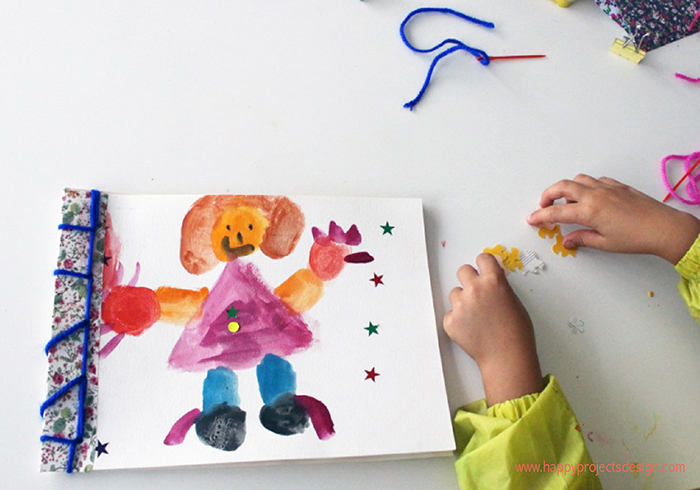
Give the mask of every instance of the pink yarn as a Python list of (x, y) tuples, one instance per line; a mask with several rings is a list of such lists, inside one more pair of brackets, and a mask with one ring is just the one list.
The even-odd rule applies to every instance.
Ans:
[(692, 78), (682, 74), (678, 73), (674, 74), (677, 78), (685, 80), (693, 83), (697, 83), (700, 82), (700, 78)]
[[(698, 190), (697, 183), (700, 179), (700, 175), (696, 176), (690, 174), (691, 170), (692, 161), (700, 157), (700, 152), (696, 152), (689, 155), (670, 155), (664, 158), (661, 163), (661, 170), (663, 183), (671, 195), (683, 203), (691, 205), (700, 205), (700, 193)], [(688, 199), (682, 197), (677, 192), (673, 190), (673, 186), (669, 184), (667, 173), (667, 163), (672, 160), (683, 160), (684, 164), (685, 174), (688, 174), (686, 190), (689, 197)]]
[(688, 31), (692, 31), (693, 28), (695, 24), (700, 18), (700, 5), (698, 9), (698, 10), (690, 24), (688, 28)]

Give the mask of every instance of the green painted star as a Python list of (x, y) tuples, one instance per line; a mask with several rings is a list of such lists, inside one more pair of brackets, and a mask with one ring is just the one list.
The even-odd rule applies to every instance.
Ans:
[(368, 336), (371, 336), (373, 333), (378, 335), (378, 331), (377, 330), (380, 325), (379, 324), (375, 325), (371, 322), (369, 322), (369, 326), (364, 328), (366, 330), (369, 332)]
[(388, 233), (389, 234), (393, 236), (392, 230), (396, 227), (394, 226), (390, 226), (388, 222), (388, 220), (385, 225), (380, 225), (380, 226), (383, 230), (383, 235)]
[(238, 309), (235, 309), (232, 305), (227, 311), (228, 318), (236, 318), (239, 311)]

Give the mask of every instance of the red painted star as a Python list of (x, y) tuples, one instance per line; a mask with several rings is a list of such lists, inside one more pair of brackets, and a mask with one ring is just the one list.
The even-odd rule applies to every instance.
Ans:
[(365, 369), (366, 375), (366, 376), (365, 380), (370, 379), (374, 382), (376, 382), (375, 378), (380, 375), (380, 374), (376, 372), (374, 366), (370, 371), (366, 370)]
[(379, 284), (385, 285), (384, 284), (382, 281), (383, 275), (377, 275), (376, 273), (372, 273), (374, 274), (374, 276), (370, 281), (374, 282), (376, 288)]

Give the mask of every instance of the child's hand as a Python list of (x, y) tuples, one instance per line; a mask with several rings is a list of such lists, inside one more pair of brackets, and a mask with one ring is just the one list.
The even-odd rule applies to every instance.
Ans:
[(449, 297), (453, 309), (444, 315), (444, 329), (451, 339), (476, 361), (482, 374), (487, 404), (491, 405), (533, 393), (540, 392), (543, 388), (532, 323), (527, 312), (506, 280), (504, 271), (492, 255), (482, 254), (476, 258), (480, 273), (473, 266), (465, 265), (458, 270), (457, 276), (462, 286), (452, 290)]
[[(673, 264), (678, 263), (700, 234), (700, 221), (690, 214), (676, 210), (638, 191), (615, 180), (604, 177), (597, 179), (581, 174), (573, 180), (562, 180), (544, 191), (540, 204), (541, 208), (530, 215), (527, 220), (530, 225), (551, 227), (557, 223), (571, 223), (589, 227), (564, 236), (564, 246), (568, 248), (585, 246), (613, 252), (651, 254), (664, 258)], [(555, 205), (554, 201), (561, 198), (567, 199), (565, 204)]]

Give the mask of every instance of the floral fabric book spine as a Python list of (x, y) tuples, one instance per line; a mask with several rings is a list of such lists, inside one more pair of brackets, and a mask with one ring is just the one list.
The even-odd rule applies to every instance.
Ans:
[(46, 346), (48, 361), (47, 398), (41, 408), (43, 427), (41, 439), (41, 471), (90, 471), (95, 456), (97, 419), (98, 359), (100, 333), (100, 313), (103, 264), (110, 259), (104, 255), (105, 230), (104, 221), (108, 197), (96, 191), (66, 189), (63, 198), (59, 254), (54, 276), (55, 294), (50, 342)]

